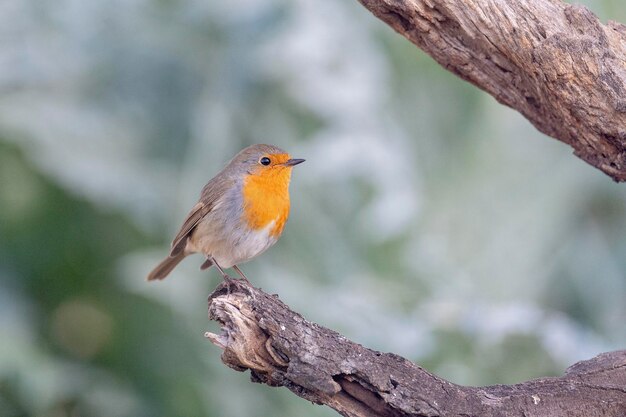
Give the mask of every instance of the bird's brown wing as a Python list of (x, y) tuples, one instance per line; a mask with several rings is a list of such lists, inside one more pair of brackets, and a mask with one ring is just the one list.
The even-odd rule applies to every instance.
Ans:
[(172, 242), (170, 256), (173, 257), (181, 253), (185, 248), (189, 236), (199, 222), (206, 214), (210, 212), (211, 208), (201, 201), (199, 201), (192, 209), (186, 218), (178, 233)]
[(170, 257), (173, 257), (183, 252), (186, 246), (188, 239), (200, 221), (212, 210), (219, 198), (223, 196), (225, 192), (233, 183), (219, 175), (208, 182), (202, 191), (200, 200), (192, 209), (187, 216), (175, 238), (173, 239), (171, 247)]

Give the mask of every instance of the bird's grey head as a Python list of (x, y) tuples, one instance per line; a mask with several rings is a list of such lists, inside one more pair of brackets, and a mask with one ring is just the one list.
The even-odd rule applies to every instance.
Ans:
[(260, 172), (266, 169), (292, 167), (304, 161), (303, 159), (292, 159), (289, 153), (277, 146), (265, 144), (255, 144), (242, 149), (230, 162), (227, 168), (232, 168), (232, 171), (239, 173), (246, 172), (251, 174)]

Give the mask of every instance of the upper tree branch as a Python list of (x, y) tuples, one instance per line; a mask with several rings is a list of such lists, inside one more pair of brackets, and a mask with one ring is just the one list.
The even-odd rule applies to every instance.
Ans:
[(467, 387), (454, 384), (428, 372), (398, 355), (373, 351), (349, 340), (337, 333), (306, 320), (275, 297), (242, 282), (222, 283), (209, 298), (209, 317), (222, 323), (221, 335), (206, 333), (209, 339), (224, 350), (221, 361), (240, 372), (250, 368), (252, 380), (274, 386), (284, 386), (305, 399), (332, 407), (344, 416), (405, 416), (558, 417), (626, 417), (626, 351), (607, 353), (572, 366), (563, 377), (539, 379), (509, 386)]
[(617, 181), (626, 181), (626, 26), (612, 22), (605, 26), (586, 7), (567, 4), (559, 0), (358, 0), (369, 10), (430, 55), (445, 68), (489, 93), (502, 103), (519, 111), (541, 131), (572, 146), (579, 157), (608, 174)]

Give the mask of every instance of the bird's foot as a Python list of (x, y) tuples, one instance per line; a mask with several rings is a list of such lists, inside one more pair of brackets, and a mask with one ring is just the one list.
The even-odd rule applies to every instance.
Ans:
[(250, 284), (247, 279), (241, 279), (235, 278), (225, 274), (223, 277), (223, 285), (226, 289), (227, 296), (229, 295), (234, 291), (246, 288), (248, 286), (243, 282)]

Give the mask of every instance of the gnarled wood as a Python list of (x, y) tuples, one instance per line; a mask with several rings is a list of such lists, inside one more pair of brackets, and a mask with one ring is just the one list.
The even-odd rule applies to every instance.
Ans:
[(520, 112), (541, 131), (572, 146), (576, 155), (609, 175), (617, 181), (626, 181), (626, 26), (612, 22), (603, 26), (594, 14), (582, 6), (568, 4), (558, 0), (358, 0), (369, 10), (430, 55), (445, 68), (489, 93), (502, 103)]
[(277, 298), (240, 281), (222, 283), (209, 298), (209, 317), (221, 323), (223, 332), (219, 335), (211, 333), (205, 334), (213, 343), (223, 349), (222, 360), (228, 366), (239, 371), (250, 370), (253, 381), (275, 386), (285, 386), (299, 396), (316, 403), (330, 406), (345, 416), (443, 416), (466, 417), (470, 416), (493, 417), (622, 417), (626, 416), (626, 351), (606, 353), (588, 361), (580, 362), (569, 368), (564, 376), (557, 378), (544, 378), (513, 385), (470, 387), (456, 385), (430, 373), (398, 355), (371, 350), (349, 340), (333, 331), (306, 320)]

